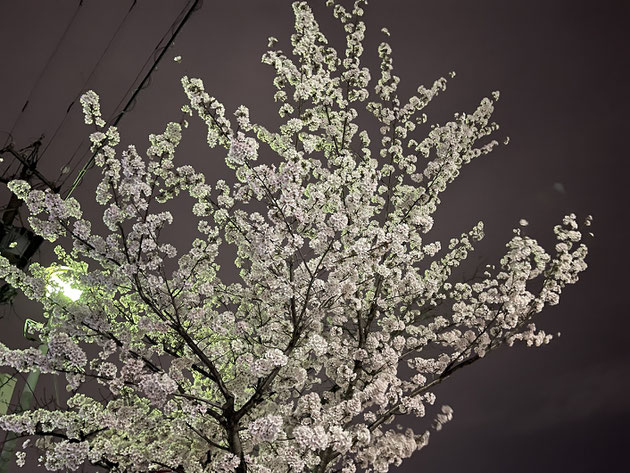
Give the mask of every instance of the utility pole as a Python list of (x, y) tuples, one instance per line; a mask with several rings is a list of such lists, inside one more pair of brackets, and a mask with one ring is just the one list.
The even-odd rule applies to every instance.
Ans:
[[(12, 225), (23, 202), (12, 193), (2, 215), (2, 221), (0, 225), (0, 254), (8, 259), (10, 263), (21, 269), (25, 268), (36, 251), (44, 240), (26, 228)], [(30, 145), (20, 150), (16, 150), (12, 143), (0, 150), (0, 157), (11, 156), (18, 164), (18, 171), (9, 177), (1, 176), (0, 182), (6, 184), (12, 180), (19, 179), (29, 182), (36, 179), (55, 192), (59, 192), (59, 187), (50, 181), (36, 169), (39, 158), (39, 152), (42, 142), (43, 136)], [(9, 302), (15, 296), (15, 290), (5, 282), (0, 288), (0, 304)]]
[[(10, 263), (21, 269), (25, 268), (43, 241), (42, 237), (35, 235), (30, 229), (12, 225), (18, 214), (23, 202), (12, 192), (9, 201), (4, 210), (0, 227), (0, 254), (8, 259)], [(40, 149), (43, 136), (30, 145), (19, 150), (15, 149), (12, 143), (0, 150), (0, 157), (4, 161), (5, 156), (10, 156), (19, 163), (17, 172), (7, 177), (0, 177), (0, 182), (6, 184), (15, 179), (20, 179), (28, 182), (38, 180), (54, 192), (59, 192), (59, 187), (50, 181), (37, 170)], [(16, 378), (3, 372), (0, 376), (0, 414), (7, 414), (16, 386)], [(39, 378), (39, 371), (32, 371), (27, 377), (26, 384), (19, 397), (17, 412), (31, 409), (34, 398), (34, 390)], [(6, 473), (15, 453), (17, 438), (14, 434), (7, 433), (2, 444), (2, 451), (0, 455), (0, 473)], [(9, 303), (17, 293), (15, 289), (5, 282), (0, 288), (0, 304)], [(45, 354), (49, 348), (43, 343), (39, 348)], [(29, 318), (25, 326), (25, 334), (28, 338)]]

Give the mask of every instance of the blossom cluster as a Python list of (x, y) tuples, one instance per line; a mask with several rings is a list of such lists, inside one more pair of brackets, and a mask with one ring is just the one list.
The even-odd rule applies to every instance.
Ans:
[[(276, 131), (250, 121), (248, 108), (239, 106), (232, 121), (222, 104), (205, 90), (202, 79), (185, 77), (181, 80), (189, 102), (181, 109), (206, 123), (208, 145), (219, 150), (236, 176), (232, 185), (221, 180), (211, 185), (192, 166), (176, 164), (175, 155), (183, 136), (182, 123), (169, 123), (163, 133), (152, 134), (145, 157), (133, 145), (119, 151), (119, 131), (102, 120), (98, 96), (90, 91), (81, 99), (87, 123), (97, 127), (90, 140), (103, 178), (95, 191), (105, 229), (100, 235), (81, 211), (79, 202), (14, 181), (10, 188), (29, 205), (31, 227), (47, 239), (72, 242), (57, 247), (57, 254), (83, 292), (76, 302), (45, 290), (48, 274), (37, 264), (22, 272), (0, 257), (0, 276), (42, 304), (48, 321), (39, 335), (49, 350), (13, 350), (0, 343), (0, 365), (22, 372), (37, 370), (66, 376), (72, 398), (58, 410), (39, 409), (0, 417), (0, 427), (14, 433), (39, 436), (35, 447), (44, 452), (44, 466), (51, 471), (75, 470), (85, 462), (116, 472), (173, 471), (191, 473), (230, 472), (385, 472), (424, 446), (454, 415), (450, 406), (436, 407), (435, 386), (503, 344), (538, 346), (552, 339), (532, 319), (548, 305), (557, 304), (564, 286), (575, 283), (584, 268), (587, 251), (576, 215), (568, 215), (554, 230), (558, 243), (550, 253), (520, 227), (508, 243), (503, 258), (469, 281), (454, 276), (485, 234), (482, 221), (446, 242), (432, 240), (431, 230), (442, 193), (467, 164), (499, 146), (490, 136), (499, 128), (491, 119), (499, 94), (484, 98), (473, 112), (457, 114), (451, 122), (428, 126), (427, 106), (448, 84), (443, 76), (408, 99), (400, 97), (389, 43), (378, 46), (380, 69), (374, 85), (370, 70), (362, 64), (366, 0), (356, 0), (350, 9), (335, 0), (326, 1), (345, 33), (346, 45), (340, 51), (329, 45), (306, 1), (293, 3), (295, 34), (291, 36), (291, 56), (273, 48), (262, 57), (274, 70), (275, 99), (284, 122)], [(164, 204), (180, 196), (193, 200), (194, 238), (190, 248), (175, 248), (164, 236), (174, 217)], [(224, 250), (235, 251), (238, 282), (225, 282), (216, 257)], [(377, 122), (378, 140), (359, 124), (360, 111)], [(418, 418), (419, 429), (404, 428), (396, 421), (404, 416)], [(108, 394), (103, 400), (88, 396), (93, 384)], [(262, 152), (278, 157), (274, 164), (256, 163)]]

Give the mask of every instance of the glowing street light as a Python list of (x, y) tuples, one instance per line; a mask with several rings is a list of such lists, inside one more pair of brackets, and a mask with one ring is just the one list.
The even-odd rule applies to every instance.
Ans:
[(82, 291), (76, 288), (71, 276), (71, 269), (64, 266), (53, 266), (48, 269), (49, 275), (46, 287), (47, 296), (55, 293), (59, 293), (70, 299), (72, 302), (76, 301), (80, 298)]
[[(47, 268), (48, 277), (46, 285), (46, 295), (61, 294), (74, 302), (80, 298), (82, 291), (74, 286), (71, 268), (64, 266), (53, 266)], [(27, 375), (26, 384), (19, 398), (19, 410), (23, 411), (31, 409), (34, 397), (34, 393), (40, 374), (39, 370), (34, 370)], [(10, 375), (0, 374), (0, 414), (6, 414), (16, 385), (16, 379)], [(17, 436), (8, 434), (0, 451), (0, 473), (6, 473), (12, 461), (16, 448)], [(24, 335), (27, 339), (36, 340), (34, 334), (43, 324), (27, 318), (24, 328)], [(48, 343), (42, 343), (38, 348), (45, 355), (48, 350)], [(55, 389), (57, 396), (59, 401), (56, 382)]]

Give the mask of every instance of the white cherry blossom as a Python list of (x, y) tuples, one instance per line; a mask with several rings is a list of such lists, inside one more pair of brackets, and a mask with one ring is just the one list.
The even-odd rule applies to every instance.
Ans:
[[(262, 61), (274, 69), (275, 98), (283, 124), (276, 130), (251, 122), (248, 108), (239, 106), (232, 117), (199, 78), (183, 77), (182, 84), (189, 101), (181, 110), (189, 117), (196, 114), (207, 127), (207, 142), (235, 173), (232, 182), (206, 183), (206, 177), (176, 155), (186, 123), (168, 123), (163, 133), (150, 134), (146, 157), (132, 145), (121, 151), (119, 132), (102, 120), (98, 95), (90, 90), (81, 99), (86, 122), (97, 128), (89, 135), (102, 178), (95, 191), (103, 215), (83, 217), (80, 203), (14, 180), (9, 188), (29, 206), (31, 228), (46, 239), (70, 242), (55, 252), (83, 292), (76, 302), (45, 290), (48, 272), (35, 262), (24, 272), (0, 257), (0, 276), (40, 304), (49, 321), (39, 335), (49, 350), (12, 349), (0, 343), (0, 366), (26, 374), (34, 370), (64, 376), (73, 396), (57, 410), (38, 409), (0, 416), (0, 428), (21, 435), (35, 435), (45, 469), (55, 471), (75, 470), (87, 462), (113, 472), (173, 471), (180, 473), (240, 472), (277, 473), (385, 472), (427, 445), (431, 433), (438, 431), (454, 416), (451, 407), (436, 408), (433, 387), (502, 345), (548, 343), (553, 337), (536, 326), (544, 306), (558, 304), (563, 287), (577, 282), (588, 254), (577, 217), (571, 213), (553, 229), (558, 243), (549, 251), (526, 233), (528, 222), (522, 218), (501, 259), (470, 281), (453, 276), (485, 234), (482, 221), (447, 241), (437, 241), (431, 232), (443, 192), (469, 163), (498, 147), (492, 115), (500, 95), (494, 91), (469, 113), (459, 113), (446, 123), (429, 125), (424, 108), (446, 90), (447, 79), (442, 76), (410, 97), (400, 97), (391, 46), (384, 41), (377, 48), (380, 65), (376, 74), (363, 64), (366, 0), (357, 0), (348, 8), (335, 0), (326, 1), (345, 33), (345, 44), (338, 50), (329, 44), (306, 1), (294, 2), (295, 28), (288, 56), (272, 36)], [(180, 198), (179, 208), (192, 200), (191, 248), (175, 248), (163, 235), (174, 220), (168, 201)], [(217, 256), (226, 251), (236, 254), (237, 281), (228, 283), (221, 276)], [(416, 417), (417, 430), (396, 425), (401, 416)], [(105, 400), (89, 397), (93, 385), (107, 393)], [(372, 133), (361, 126), (364, 115), (375, 126)], [(261, 154), (275, 156), (273, 163), (258, 163)]]

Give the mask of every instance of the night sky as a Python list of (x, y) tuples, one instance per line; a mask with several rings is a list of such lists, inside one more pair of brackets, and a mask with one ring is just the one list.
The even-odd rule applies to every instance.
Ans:
[[(502, 93), (493, 118), (502, 126), (496, 137), (510, 136), (510, 143), (473, 162), (445, 192), (432, 236), (444, 240), (468, 230), (480, 219), (485, 222), (486, 236), (470, 260), (471, 265), (496, 262), (521, 217), (530, 221), (526, 232), (548, 246), (553, 242), (552, 227), (568, 212), (594, 216), (586, 273), (564, 292), (560, 305), (546, 309), (538, 319), (539, 326), (550, 333), (563, 332), (549, 346), (533, 349), (522, 347), (501, 349), (462, 371), (435, 390), (439, 402), (454, 407), (454, 420), (432, 436), (431, 444), (395, 471), (443, 473), (510, 473), (628, 471), (627, 449), (630, 445), (630, 319), (628, 311), (628, 144), (628, 65), (627, 26), (630, 18), (628, 2), (565, 0), (371, 0), (367, 10), (366, 64), (377, 67), (376, 45), (385, 37), (378, 31), (385, 26), (391, 31), (395, 73), (401, 77), (400, 96), (406, 99), (421, 84), (428, 85), (453, 69), (458, 74), (427, 110), (430, 120), (444, 123), (455, 112), (472, 112), (481, 99), (497, 89)], [(94, 1), (1, 1), (0, 6), (0, 145), (7, 143), (9, 130), (18, 149), (45, 135), (40, 170), (54, 181), (66, 164), (73, 170), (64, 184), (66, 189), (89, 157), (86, 128), (77, 97), (88, 88), (99, 93), (105, 118), (114, 117), (133, 89), (146, 61), (156, 57), (155, 48), (188, 3), (182, 0)], [(240, 103), (249, 106), (253, 121), (272, 127), (280, 123), (273, 100), (272, 68), (259, 63), (270, 35), (276, 36), (285, 52), (294, 22), (289, 1), (271, 0), (205, 1), (188, 21), (131, 110), (119, 123), (123, 144), (134, 143), (144, 151), (149, 133), (161, 132), (168, 121), (179, 119), (185, 98), (178, 79), (185, 74), (203, 78), (208, 91), (224, 103), (230, 115)], [(204, 127), (193, 118), (177, 157), (177, 165), (190, 164), (206, 172), (209, 181), (232, 178), (221, 150), (206, 148)], [(0, 309), (0, 335), (10, 347), (26, 346), (17, 334), (25, 317), (38, 318), (37, 306), (17, 297), (14, 306)], [(323, 0), (309, 0), (325, 33), (342, 48), (341, 31)], [(98, 171), (92, 171), (73, 195), (81, 201), (87, 215), (97, 209), (93, 197)], [(190, 212), (187, 202), (175, 212), (176, 227), (184, 229)], [(44, 263), (51, 260), (51, 245), (44, 245), (35, 259)], [(173, 241), (186, 246), (190, 233), (181, 230), (172, 234)], [(6, 205), (8, 194), (2, 190), (0, 205)]]

